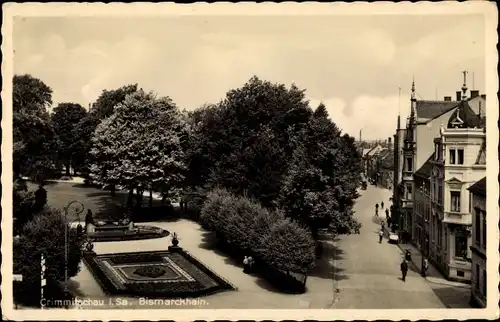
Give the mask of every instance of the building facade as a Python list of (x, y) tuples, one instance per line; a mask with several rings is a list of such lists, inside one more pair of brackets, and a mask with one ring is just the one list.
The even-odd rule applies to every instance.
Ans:
[[(485, 132), (480, 119), (473, 111), (465, 98), (463, 99), (458, 108), (454, 111), (447, 124), (441, 127), (440, 136), (434, 140), (435, 150), (430, 183), (431, 209), (431, 215), (429, 219), (429, 258), (435, 265), (448, 279), (469, 282), (471, 278), (471, 252), (469, 248), (472, 239), (471, 232), (472, 219), (471, 212), (471, 201), (467, 189), (474, 183), (484, 177), (487, 165), (480, 163), (480, 155), (485, 153)], [(467, 89), (464, 84), (464, 97)]]
[(487, 303), (486, 298), (487, 283), (486, 266), (486, 243), (487, 239), (486, 232), (486, 177), (484, 177), (469, 188), (472, 202), (472, 244), (470, 248), (472, 255), (471, 260), (472, 268), (471, 291), (471, 303), (477, 307), (485, 308)]

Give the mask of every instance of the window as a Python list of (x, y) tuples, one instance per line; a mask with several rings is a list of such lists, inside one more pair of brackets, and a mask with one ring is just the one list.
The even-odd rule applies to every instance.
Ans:
[(475, 236), (475, 241), (477, 245), (480, 245), (481, 235), (481, 227), (482, 229), (481, 222), (481, 211), (478, 209), (476, 209), (475, 212), (475, 232), (474, 230)]
[(475, 289), (478, 290), (480, 289), (480, 283), (481, 281), (480, 276), (480, 272), (481, 272), (479, 264), (476, 264), (475, 267), (475, 280), (474, 278), (475, 284)]
[(486, 214), (485, 212), (481, 212), (482, 216), (481, 215), (482, 221), (482, 247), (486, 248), (487, 225), (486, 224)]
[(457, 164), (462, 165), (464, 164), (464, 150), (462, 149), (458, 149), (457, 151), (458, 157)]
[(443, 203), (443, 189), (442, 184), (439, 184), (438, 191), (438, 202), (441, 206)]
[(461, 193), (458, 191), (451, 191), (451, 211), (454, 212), (460, 212), (460, 201)]
[(456, 164), (456, 151), (455, 149), (451, 149), (449, 150), (450, 154), (450, 164)]
[(442, 226), (441, 221), (438, 221), (437, 230), (438, 234), (437, 241), (438, 244), (441, 248), (442, 242)]
[(412, 200), (412, 185), (410, 184), (406, 186), (406, 199), (408, 200)]
[(408, 172), (412, 172), (413, 170), (413, 164), (412, 159), (411, 157), (407, 157), (406, 160), (406, 169)]
[(462, 233), (458, 232), (455, 236), (455, 257), (463, 258), (466, 259), (467, 257), (467, 237)]
[(482, 293), (485, 297), (486, 296), (487, 288), (487, 278), (486, 271), (484, 270), (482, 270), (482, 277), (483, 275), (482, 282)]
[(448, 248), (448, 236), (447, 229), (444, 229), (445, 236), (444, 239), (444, 249), (447, 250)]

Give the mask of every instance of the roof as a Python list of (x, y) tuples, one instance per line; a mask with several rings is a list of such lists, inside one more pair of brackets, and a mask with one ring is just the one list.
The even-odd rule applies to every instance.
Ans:
[(368, 152), (372, 150), (371, 148), (365, 148), (364, 150), (363, 148), (362, 155), (365, 156), (366, 156)]
[(476, 163), (474, 164), (481, 165), (486, 165), (486, 140), (484, 139), (481, 146), (480, 150), (476, 159)]
[(383, 149), (382, 148), (380, 145), (378, 145), (374, 147), (369, 151), (367, 152), (367, 156), (372, 156), (380, 152), (379, 150)]
[(428, 179), (431, 177), (433, 165), (431, 162), (434, 158), (435, 157), (435, 153), (433, 153), (421, 167), (416, 171), (414, 175), (424, 179)]
[(434, 119), (439, 116), (449, 111), (458, 106), (460, 102), (454, 101), (443, 101), (417, 100), (416, 105), (417, 118)]
[(467, 189), (470, 191), (474, 194), (486, 197), (486, 177), (483, 178), (475, 183)]
[(380, 158), (380, 164), (382, 168), (387, 169), (394, 169), (394, 153), (392, 150), (388, 149), (386, 149), (381, 152), (379, 156)]
[(462, 101), (459, 105), (457, 109), (452, 113), (448, 122), (447, 128), (481, 128), (481, 120), (479, 116), (474, 112), (470, 106), (467, 101)]

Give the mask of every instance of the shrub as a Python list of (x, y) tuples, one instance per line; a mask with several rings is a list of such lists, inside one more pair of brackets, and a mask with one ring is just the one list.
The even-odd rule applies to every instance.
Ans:
[(27, 191), (19, 189), (15, 187), (13, 191), (13, 207), (14, 229), (14, 236), (21, 232), (22, 227), (29, 221), (33, 218), (35, 211), (34, 212), (35, 196), (32, 191)]
[(309, 231), (299, 226), (298, 224), (287, 219), (281, 219), (273, 225), (271, 229), (265, 237), (264, 235), (260, 246), (259, 253), (263, 260), (272, 266), (281, 270), (289, 272), (305, 273), (314, 266), (314, 262), (316, 258), (315, 253), (315, 242)]
[[(40, 260), (43, 253), (46, 261), (46, 270), (45, 275), (48, 283), (52, 283), (64, 280), (65, 272), (65, 240), (64, 236), (65, 232), (65, 221), (58, 210), (46, 207), (22, 228), (20, 237), (14, 244), (13, 254), (14, 264), (14, 269), (18, 274), (22, 274), (23, 278), (24, 289), (30, 291), (39, 289), (41, 266)], [(68, 257), (68, 277), (73, 277), (78, 273), (81, 256), (81, 241), (77, 240), (75, 231), (69, 230)], [(38, 296), (39, 301), (39, 292), (34, 292), (33, 296)]]
[(297, 224), (285, 218), (281, 211), (271, 211), (262, 207), (259, 203), (251, 199), (236, 196), (224, 190), (216, 189), (208, 194), (208, 198), (202, 211), (201, 219), (205, 225), (216, 232), (219, 237), (240, 249), (240, 251), (248, 251), (275, 269), (304, 273), (315, 264), (315, 243), (310, 232)]

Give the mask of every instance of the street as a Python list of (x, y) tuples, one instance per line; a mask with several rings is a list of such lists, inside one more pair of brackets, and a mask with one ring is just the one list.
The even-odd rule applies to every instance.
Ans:
[(384, 202), (384, 209), (379, 209), (379, 214), (385, 218), (385, 208), (390, 206), (389, 198), (392, 193), (388, 190), (369, 185), (367, 190), (361, 191), (361, 195), (355, 206), (356, 216), (363, 226), (359, 235), (342, 236), (336, 240), (335, 275), (337, 296), (334, 308), (345, 309), (375, 309), (442, 308), (446, 307), (433, 291), (428, 282), (412, 269), (411, 264), (405, 283), (401, 279), (400, 264), (404, 255), (397, 245), (389, 244), (386, 237), (380, 245), (377, 238), (380, 227), (374, 220), (375, 204)]

